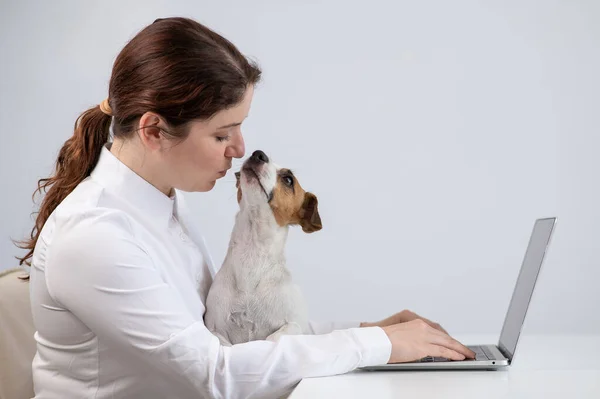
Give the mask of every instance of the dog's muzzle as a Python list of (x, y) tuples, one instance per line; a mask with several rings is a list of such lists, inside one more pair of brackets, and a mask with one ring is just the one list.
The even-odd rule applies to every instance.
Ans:
[(265, 189), (260, 180), (258, 174), (255, 169), (256, 168), (263, 164), (268, 164), (269, 160), (268, 156), (264, 152), (260, 150), (256, 150), (248, 160), (243, 164), (242, 170), (253, 175), (256, 178), (259, 185), (265, 194), (267, 198), (267, 202), (270, 202), (273, 198), (273, 191), (269, 194)]

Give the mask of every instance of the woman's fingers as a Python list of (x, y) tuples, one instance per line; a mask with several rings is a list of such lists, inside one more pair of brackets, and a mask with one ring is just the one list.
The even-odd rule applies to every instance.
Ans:
[(432, 329), (432, 343), (449, 349), (453, 351), (461, 354), (468, 358), (475, 358), (475, 353), (471, 350), (453, 338), (434, 329)]
[(409, 310), (405, 310), (399, 313), (400, 319), (401, 322), (412, 321), (410, 320), (420, 319), (426, 322), (427, 324), (436, 329), (447, 334), (447, 331), (438, 323), (432, 321), (413, 312)]
[(436, 345), (431, 345), (431, 352), (432, 352), (430, 356), (439, 357), (443, 357), (448, 359), (457, 361), (466, 359), (465, 355), (462, 354), (456, 351), (442, 346)]
[(439, 323), (431, 322), (433, 323), (432, 326), (433, 328), (442, 332), (446, 334), (448, 334), (448, 333)]
[(382, 327), (392, 343), (392, 351), (389, 362), (393, 363), (413, 361), (426, 356), (443, 357), (454, 360), (463, 360), (467, 357), (474, 358), (475, 354), (470, 350), (451, 337), (432, 327), (419, 318), (413, 321)]

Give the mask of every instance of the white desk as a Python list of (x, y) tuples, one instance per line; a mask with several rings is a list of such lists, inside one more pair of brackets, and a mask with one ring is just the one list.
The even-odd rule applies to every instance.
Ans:
[[(542, 336), (522, 336), (513, 364), (503, 370), (495, 371), (367, 371), (357, 370), (347, 374), (337, 376), (303, 379), (290, 396), (289, 399), (318, 398), (368, 398), (372, 399), (399, 398), (512, 398), (547, 398), (600, 399), (600, 335), (581, 335), (575, 336), (553, 335)], [(468, 336), (455, 336), (458, 340), (466, 344), (477, 344), (496, 343), (498, 337)]]

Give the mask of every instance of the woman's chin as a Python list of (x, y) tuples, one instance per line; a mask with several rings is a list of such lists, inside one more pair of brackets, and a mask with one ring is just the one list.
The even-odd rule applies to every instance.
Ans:
[(197, 189), (193, 191), (202, 192), (206, 192), (211, 190), (215, 187), (216, 183), (216, 180), (212, 180), (214, 181), (210, 181), (202, 183)]
[(185, 192), (205, 192), (209, 191), (213, 189), (216, 183), (216, 180), (212, 180), (214, 181), (210, 181), (200, 182), (194, 185), (190, 185), (185, 187), (178, 188), (178, 190)]

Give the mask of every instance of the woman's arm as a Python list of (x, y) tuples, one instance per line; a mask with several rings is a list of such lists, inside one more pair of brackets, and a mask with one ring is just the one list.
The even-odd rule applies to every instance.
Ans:
[(113, 213), (69, 226), (68, 233), (58, 234), (51, 245), (46, 266), (46, 275), (49, 292), (56, 301), (82, 320), (102, 341), (126, 351), (185, 384), (200, 397), (277, 397), (290, 391), (302, 378), (337, 374), (347, 372), (357, 367), (385, 363), (390, 359), (391, 344), (385, 332), (379, 327), (343, 330), (321, 335), (284, 336), (278, 342), (256, 341), (229, 347), (220, 346), (219, 340), (208, 331), (200, 319), (189, 314), (174, 287), (165, 283), (153, 261), (135, 239), (124, 216)]
[(310, 333), (317, 335), (330, 333), (337, 330), (341, 330), (361, 327), (362, 323), (350, 321), (318, 321), (310, 320), (309, 325)]

